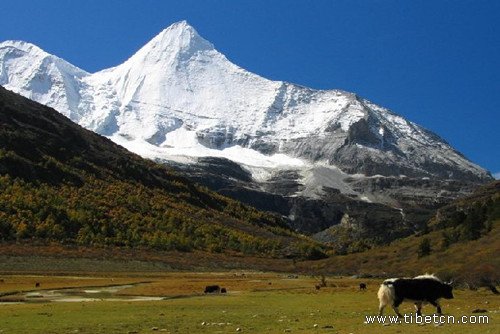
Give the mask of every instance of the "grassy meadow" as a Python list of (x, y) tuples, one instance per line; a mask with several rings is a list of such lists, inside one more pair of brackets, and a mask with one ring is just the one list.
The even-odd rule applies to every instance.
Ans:
[[(15, 291), (29, 291), (73, 287), (93, 287), (139, 283), (117, 292), (117, 296), (125, 299), (87, 302), (55, 302), (35, 300), (25, 303), (0, 303), (0, 333), (237, 333), (454, 333), (500, 333), (500, 297), (481, 289), (477, 291), (456, 290), (454, 300), (443, 300), (442, 305), (446, 315), (471, 315), (474, 309), (487, 309), (490, 324), (478, 325), (446, 324), (441, 326), (408, 324), (386, 325), (365, 323), (365, 315), (375, 315), (378, 307), (376, 292), (381, 279), (359, 279), (335, 277), (325, 277), (326, 285), (318, 290), (315, 286), (321, 283), (321, 277), (278, 273), (232, 271), (220, 273), (148, 273), (141, 277), (136, 274), (129, 277), (124, 273), (113, 276), (56, 276), (6, 275), (0, 276), (0, 295)], [(227, 294), (203, 294), (204, 286), (216, 284), (227, 289)], [(126, 296), (162, 296), (165, 300), (151, 301), (130, 301)], [(414, 311), (411, 303), (404, 303), (400, 309), (407, 314)], [(367, 291), (359, 291), (359, 282), (366, 282), (368, 287)], [(435, 309), (431, 306), (425, 306), (423, 314), (431, 314)], [(40, 288), (34, 288), (35, 281), (40, 283)], [(386, 314), (393, 315), (393, 310), (387, 309)]]

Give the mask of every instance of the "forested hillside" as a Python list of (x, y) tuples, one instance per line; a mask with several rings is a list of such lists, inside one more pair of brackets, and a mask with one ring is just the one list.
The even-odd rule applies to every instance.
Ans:
[(0, 86), (0, 240), (4, 242), (53, 242), (97, 246), (143, 247), (162, 250), (228, 252), (278, 257), (289, 256), (312, 258), (323, 256), (322, 250), (316, 243), (289, 230), (281, 217), (261, 212), (196, 185), (162, 166), (134, 155), (107, 139), (80, 127), (54, 110), (10, 92)]

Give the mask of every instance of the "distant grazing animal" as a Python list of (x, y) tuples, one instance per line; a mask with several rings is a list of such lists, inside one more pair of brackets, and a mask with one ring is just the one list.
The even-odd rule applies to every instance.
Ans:
[(205, 289), (204, 293), (219, 293), (221, 290), (220, 286), (216, 285), (208, 285), (210, 286), (206, 286)]
[(421, 315), (421, 308), (424, 303), (429, 303), (437, 308), (437, 313), (441, 315), (441, 307), (438, 301), (441, 298), (450, 299), (454, 298), (452, 291), (452, 287), (450, 283), (443, 283), (440, 279), (433, 275), (426, 274), (412, 278), (396, 278), (385, 280), (381, 285), (378, 291), (379, 307), (379, 315), (382, 315), (385, 306), (390, 304), (398, 316), (402, 317), (397, 307), (405, 300), (414, 301), (417, 315)]
[(35, 285), (35, 287), (40, 287), (40, 283), (38, 282), (36, 282)]
[(360, 283), (359, 285), (359, 289), (362, 290), (366, 290), (367, 288), (367, 287), (366, 283)]
[(220, 292), (223, 293), (227, 293), (227, 292), (226, 288), (221, 288)]

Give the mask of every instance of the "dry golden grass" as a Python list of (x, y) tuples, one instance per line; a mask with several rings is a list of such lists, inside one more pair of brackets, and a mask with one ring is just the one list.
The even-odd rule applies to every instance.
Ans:
[[(427, 272), (436, 273), (446, 278), (474, 280), (469, 274), (480, 276), (484, 274), (498, 277), (500, 273), (500, 235), (500, 221), (496, 221), (488, 234), (476, 240), (452, 244), (446, 249), (442, 249), (442, 231), (432, 232), (422, 236), (411, 236), (394, 242), (387, 246), (375, 248), (362, 253), (331, 257), (327, 259), (315, 261), (294, 261), (290, 259), (280, 259), (238, 256), (225, 254), (215, 254), (200, 252), (187, 253), (173, 252), (155, 252), (139, 249), (69, 247), (60, 245), (38, 246), (24, 244), (0, 244), (0, 274), (35, 273), (58, 275), (80, 272), (96, 275), (111, 274), (121, 276), (140, 275), (144, 272), (161, 273), (176, 271), (188, 271), (209, 272), (242, 268), (249, 271), (254, 270), (288, 272), (293, 272), (311, 275), (318, 275), (322, 273), (333, 275), (371, 274), (379, 277), (396, 276), (411, 276)], [(430, 255), (418, 259), (418, 247), (423, 238), (430, 238), (432, 249)]]
[(134, 272), (199, 271), (216, 271), (243, 268), (247, 270), (280, 271), (294, 271), (293, 259), (279, 259), (264, 257), (240, 256), (235, 254), (211, 253), (198, 251), (192, 252), (156, 251), (139, 248), (135, 249), (115, 247), (86, 247), (55, 244), (47, 245), (42, 244), (38, 245), (13, 243), (0, 243), (0, 274), (5, 273), (16, 274), (33, 273), (52, 274), (80, 272), (92, 273), (123, 273), (130, 274)]
[[(203, 295), (206, 285), (218, 285), (227, 289), (228, 293), (232, 294), (246, 292), (267, 291), (290, 290), (316, 290), (315, 285), (320, 284), (320, 278), (302, 275), (275, 273), (249, 272), (236, 271), (235, 272), (209, 273), (176, 273), (166, 274), (163, 278), (156, 277), (155, 282), (145, 285), (140, 285), (125, 289), (120, 292), (122, 294), (137, 295), (160, 296), (188, 296)], [(327, 279), (329, 286), (333, 280)]]

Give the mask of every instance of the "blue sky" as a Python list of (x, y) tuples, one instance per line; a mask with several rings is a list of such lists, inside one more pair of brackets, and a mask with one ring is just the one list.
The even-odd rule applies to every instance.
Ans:
[(90, 72), (120, 64), (155, 35), (174, 22), (186, 19), (205, 38), (237, 65), (270, 79), (283, 80), (319, 89), (341, 89), (354, 92), (407, 118), (435, 132), (470, 159), (493, 173), (500, 173), (500, 1), (472, 0), (318, 0), (312, 1), (274, 0), (181, 0), (177, 1), (131, 0), (53, 0), (49, 1), (3, 0), (0, 4), (0, 40), (13, 39), (26, 40)]

